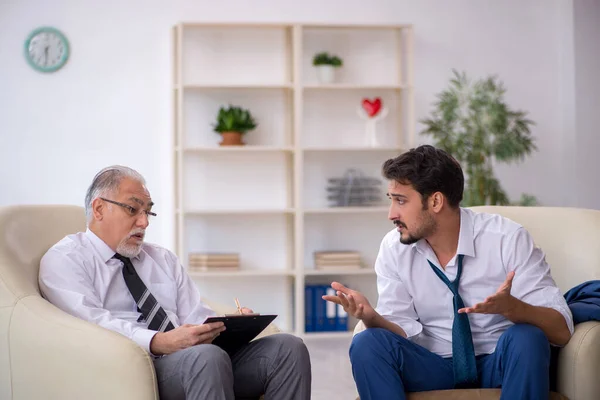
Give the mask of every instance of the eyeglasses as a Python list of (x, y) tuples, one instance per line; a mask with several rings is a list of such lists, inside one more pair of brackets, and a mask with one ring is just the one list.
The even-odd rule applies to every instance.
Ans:
[(145, 213), (148, 219), (151, 217), (155, 217), (158, 215), (157, 214), (151, 211), (142, 208), (142, 209), (137, 208), (126, 204), (100, 197), (100, 199), (105, 201), (119, 206), (125, 209), (129, 215), (129, 216), (134, 217), (138, 217), (141, 213)]

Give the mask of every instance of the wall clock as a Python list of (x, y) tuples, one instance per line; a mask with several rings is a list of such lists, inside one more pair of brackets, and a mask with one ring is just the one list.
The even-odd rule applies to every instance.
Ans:
[(55, 28), (49, 27), (40, 27), (31, 32), (28, 36), (25, 42), (25, 56), (30, 66), (38, 71), (47, 73), (57, 71), (65, 65), (69, 57), (69, 44), (64, 34)]

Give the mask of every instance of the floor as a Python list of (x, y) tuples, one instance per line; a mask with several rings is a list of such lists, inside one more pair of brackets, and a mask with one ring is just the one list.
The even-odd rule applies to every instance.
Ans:
[(311, 357), (312, 375), (312, 395), (311, 400), (356, 400), (357, 394), (351, 370), (351, 366), (348, 355), (348, 351), (351, 340), (350, 335), (346, 338), (305, 338), (304, 341), (309, 351)]

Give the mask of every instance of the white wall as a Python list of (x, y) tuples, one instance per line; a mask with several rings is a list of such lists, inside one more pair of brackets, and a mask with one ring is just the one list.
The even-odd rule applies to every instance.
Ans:
[[(415, 106), (418, 120), (427, 114), (435, 95), (446, 85), (452, 67), (466, 71), (475, 77), (497, 72), (508, 88), (507, 96), (514, 107), (528, 110), (537, 124), (534, 132), (538, 140), (539, 152), (522, 166), (501, 169), (503, 181), (511, 196), (516, 197), (523, 191), (533, 192), (546, 205), (573, 205), (577, 196), (564, 188), (564, 182), (570, 182), (573, 167), (564, 168), (565, 161), (573, 156), (574, 119), (567, 108), (574, 96), (572, 2), (563, 0), (457, 1), (450, 2), (394, 0), (303, 0), (204, 1), (200, 0), (147, 1), (0, 0), (0, 205), (19, 203), (82, 203), (86, 187), (97, 170), (111, 163), (122, 163), (134, 167), (146, 176), (160, 215), (149, 232), (149, 240), (173, 247), (173, 180), (171, 146), (171, 57), (170, 27), (180, 21), (257, 21), (377, 23), (413, 23), (415, 27)], [(22, 54), (23, 41), (28, 33), (38, 25), (54, 25), (67, 34), (72, 46), (72, 58), (64, 69), (52, 75), (41, 75), (28, 67)], [(582, 87), (596, 76), (580, 74)], [(578, 169), (593, 179), (594, 174), (580, 163)]]
[(600, 179), (597, 174), (600, 169), (600, 159), (598, 155), (600, 148), (600, 6), (599, 0), (576, 0), (574, 4), (574, 23), (576, 118), (576, 145), (575, 152), (576, 168), (573, 178), (577, 183), (575, 189), (577, 206), (600, 209), (600, 200), (599, 194)]

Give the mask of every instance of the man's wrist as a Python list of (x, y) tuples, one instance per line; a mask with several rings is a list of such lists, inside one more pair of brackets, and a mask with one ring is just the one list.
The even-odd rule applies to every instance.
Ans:
[(504, 315), (507, 319), (514, 323), (526, 323), (531, 315), (530, 309), (531, 307), (529, 304), (522, 301), (511, 295), (510, 297), (508, 310)]
[(157, 332), (152, 338), (149, 345), (150, 351), (153, 355), (157, 356), (161, 356), (165, 354), (167, 354), (166, 353), (163, 348), (162, 337), (164, 334), (163, 332)]
[(376, 311), (374, 316), (368, 320), (363, 319), (363, 321), (364, 325), (368, 328), (375, 328), (382, 327), (382, 321), (383, 317), (379, 314)]

